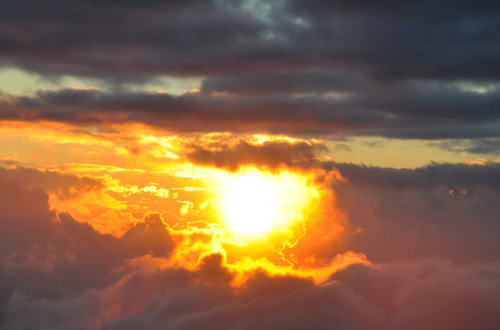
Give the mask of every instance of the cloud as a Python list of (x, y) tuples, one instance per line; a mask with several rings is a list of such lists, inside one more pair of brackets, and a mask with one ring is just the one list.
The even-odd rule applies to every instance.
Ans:
[(168, 259), (175, 247), (173, 240), (159, 215), (153, 214), (145, 217), (144, 221), (134, 225), (122, 236), (117, 238), (108, 234), (101, 234), (92, 228), (89, 224), (76, 222), (69, 214), (60, 214), (62, 228), (59, 228), (58, 237), (60, 245), (55, 247), (66, 252), (69, 257), (58, 260), (54, 267), (52, 276), (56, 276), (65, 287), (78, 291), (90, 288), (101, 288), (117, 280), (124, 274), (124, 270), (114, 269), (123, 265), (126, 260), (147, 255), (155, 257)]
[(498, 79), (498, 6), (491, 1), (479, 1), (472, 6), (463, 2), (451, 6), (427, 1), (404, 5), (393, 2), (384, 6), (357, 1), (351, 5), (342, 0), (324, 4), (316, 1), (306, 4), (291, 0), (269, 5), (264, 9), (245, 1), (186, 1), (181, 4), (149, 2), (141, 7), (128, 1), (117, 6), (114, 1), (94, 2), (79, 2), (71, 6), (61, 1), (54, 1), (43, 6), (28, 0), (20, 2), (8, 1), (3, 3), (0, 17), (5, 27), (0, 36), (3, 52), (1, 58), (4, 65), (15, 66), (49, 75), (66, 74), (99, 77), (113, 81), (144, 80), (161, 74), (194, 75), (200, 76), (265, 71), (293, 71), (305, 69), (345, 68), (383, 79), (431, 78), (436, 79)]
[[(344, 230), (328, 244), (317, 246), (313, 253), (330, 260), (344, 251), (364, 252), (372, 262), (343, 264), (340, 268), (330, 268), (326, 281), (320, 282), (301, 276), (300, 270), (279, 275), (258, 267), (243, 271), (227, 263), (225, 253), (205, 250), (196, 264), (184, 263), (173, 254), (180, 248), (189, 248), (188, 244), (178, 245), (184, 234), (171, 230), (157, 214), (151, 213), (119, 237), (99, 233), (88, 224), (79, 222), (68, 214), (57, 214), (49, 209), (47, 193), (38, 188), (28, 188), (16, 177), (25, 172), (15, 169), (3, 171), (0, 226), (4, 235), (0, 257), (0, 324), (7, 329), (26, 327), (38, 329), (72, 328), (107, 329), (165, 328), (170, 329), (208, 327), (219, 328), (309, 328), (325, 329), (335, 327), (354, 329), (423, 329), (437, 326), (444, 329), (468, 328), (478, 326), (485, 329), (492, 328), (500, 321), (495, 308), (498, 304), (500, 276), (496, 238), (499, 190), (496, 178), (497, 164), (489, 163), (484, 165), (436, 164), (411, 170), (369, 167), (346, 164), (324, 163), (326, 170), (336, 169), (344, 179), (335, 183), (336, 205), (345, 217)], [(319, 239), (326, 234), (320, 227), (318, 232), (308, 229), (307, 233)]]
[(345, 70), (319, 70), (312, 69), (296, 72), (275, 72), (271, 71), (247, 73), (236, 75), (223, 75), (208, 77), (202, 81), (201, 91), (207, 93), (228, 93), (240, 95), (278, 94), (303, 93), (312, 93), (316, 94), (328, 92), (346, 93), (353, 92), (355, 93), (364, 91), (371, 87), (371, 82), (358, 73)]
[(497, 177), (499, 166), (495, 162), (482, 165), (446, 164), (436, 164), (414, 169), (397, 169), (361, 166), (350, 164), (336, 164), (335, 167), (345, 179), (345, 183), (338, 181), (334, 184), (338, 208), (344, 212), (349, 224), (346, 228), (346, 236), (340, 251), (344, 249), (364, 252), (372, 262), (440, 256), (457, 262), (492, 261), (499, 259), (497, 241), (494, 234), (499, 230), (497, 216), (499, 209), (500, 187)]
[(499, 276), (498, 264), (461, 266), (439, 259), (424, 259), (416, 262), (404, 262), (387, 264), (380, 268), (374, 268), (362, 265), (354, 265), (333, 275), (332, 279), (341, 283), (352, 290), (364, 300), (384, 310), (386, 322), (382, 328), (393, 329), (401, 328), (410, 329), (440, 328), (445, 329), (464, 329), (478, 327), (486, 329), (493, 329), (499, 317), (493, 312)]
[(341, 97), (331, 97), (323, 95), (251, 95), (237, 97), (195, 93), (179, 96), (157, 93), (145, 93), (125, 91), (111, 92), (87, 90), (64, 89), (52, 91), (41, 91), (35, 96), (12, 97), (7, 101), (0, 103), (0, 117), (5, 120), (40, 121), (45, 120), (69, 123), (75, 125), (98, 125), (139, 123), (179, 132), (231, 131), (236, 132), (263, 132), (297, 134), (345, 134), (425, 139), (498, 137), (499, 116), (495, 109), (500, 101), (498, 92), (484, 93), (475, 93), (444, 84), (429, 86), (419, 83), (407, 83), (378, 90), (374, 89), (364, 94)]
[(306, 4), (296, 1), (289, 1), (271, 6), (265, 11), (247, 5), (243, 2), (213, 1), (186, 1), (181, 4), (150, 2), (139, 7), (131, 2), (121, 3), (119, 7), (113, 1), (95, 2), (80, 2), (71, 6), (59, 0), (43, 6), (27, 0), (20, 2), (8, 1), (3, 3), (1, 19), (5, 27), (1, 36), (4, 63), (47, 74), (69, 73), (74, 75), (95, 76), (111, 79), (139, 79), (164, 74), (209, 75), (221, 73), (248, 72), (267, 69), (282, 70), (338, 66), (352, 68), (382, 77), (405, 78), (498, 78), (498, 61), (496, 56), (498, 42), (497, 5), (490, 1), (480, 1), (473, 6), (463, 2), (452, 7), (427, 1), (404, 5), (393, 3), (383, 6), (361, 2), (349, 4), (338, 0), (326, 5), (316, 1)]
[[(0, 220), (0, 230), (2, 234), (2, 243), (0, 247), (0, 277), (2, 278), (0, 308), (0, 321), (10, 329), (10, 320), (16, 317), (16, 303), (25, 303), (24, 296), (41, 302), (40, 308), (50, 308), (53, 300), (70, 298), (81, 294), (84, 301), (93, 295), (86, 290), (106, 287), (119, 279), (134, 267), (126, 267), (126, 260), (149, 255), (155, 257), (168, 259), (176, 248), (167, 227), (158, 215), (152, 214), (132, 227), (121, 237), (117, 238), (107, 234), (99, 233), (86, 223), (79, 223), (68, 214), (58, 214), (49, 208), (47, 192), (39, 188), (30, 188), (30, 184), (24, 185), (18, 178), (27, 173), (37, 180), (46, 173), (25, 169), (2, 170), (0, 198), (1, 209)], [(60, 179), (76, 179), (74, 176), (59, 176), (54, 173), (49, 173), (49, 177)], [(52, 314), (55, 318), (40, 327), (52, 328), (58, 317)], [(68, 317), (75, 317), (76, 313), (63, 308), (68, 313)], [(12, 325), (14, 328), (25, 322), (21, 320), (19, 324)], [(29, 327), (38, 327), (35, 322)]]
[[(76, 299), (65, 300), (66, 305), (61, 301), (36, 302), (24, 300), (18, 295), (12, 303), (17, 309), (24, 307), (30, 317), (18, 321), (21, 325), (41, 319), (42, 315), (60, 315), (60, 325), (85, 327), (84, 317), (96, 310), (92, 307), (93, 299), (100, 299), (104, 306), (116, 308), (106, 321), (99, 324), (103, 329), (178, 329), (203, 327), (216, 328), (252, 328), (273, 329), (277, 328), (302, 329), (310, 327), (317, 329), (328, 329), (334, 327), (353, 329), (422, 329), (438, 326), (443, 329), (465, 329), (476, 326), (493, 330), (499, 320), (495, 308), (498, 301), (499, 268), (497, 264), (462, 266), (438, 259), (426, 259), (418, 262), (404, 262), (387, 264), (382, 267), (354, 265), (332, 275), (330, 282), (318, 286), (311, 281), (291, 276), (274, 276), (261, 272), (256, 273), (248, 279), (242, 288), (232, 288), (226, 284), (208, 285), (197, 282), (193, 272), (172, 269), (149, 272), (138, 272), (119, 284), (102, 291)], [(76, 310), (80, 310), (80, 318), (71, 318)], [(45, 320), (47, 325), (59, 325)]]
[(25, 166), (28, 165), (24, 162), (17, 160), (16, 157), (0, 157), (0, 164), (2, 164), (4, 166)]
[[(498, 137), (499, 127), (499, 42), (498, 6), (490, 1), (479, 1), (472, 6), (464, 2), (450, 6), (427, 1), (409, 4), (390, 3), (383, 6), (362, 1), (333, 1), (326, 4), (316, 1), (305, 3), (292, 0), (267, 4), (257, 1), (188, 1), (181, 4), (152, 2), (140, 7), (128, 1), (117, 7), (115, 2), (80, 2), (73, 6), (56, 0), (42, 6), (27, 0), (3, 2), (0, 18), (5, 26), (0, 36), (0, 44), (4, 45), (0, 61), (6, 67), (18, 67), (37, 72), (44, 78), (68, 74), (78, 77), (97, 77), (110, 83), (107, 91), (62, 89), (17, 97), (1, 97), (0, 118), (7, 120), (39, 121), (45, 120), (82, 125), (96, 125), (141, 123), (178, 132), (203, 132), (214, 131), (263, 132), (309, 135), (354, 135), (420, 139), (477, 139), (480, 145), (471, 152), (486, 153), (491, 149), (489, 143), (481, 144), (484, 138)], [(125, 86), (155, 80), (165, 75), (197, 77), (203, 81), (199, 92), (180, 96), (132, 91)]]
[(435, 189), (451, 189), (456, 190), (467, 189), (471, 189), (475, 187), (487, 187), (500, 195), (500, 180), (497, 178), (500, 173), (500, 164), (496, 163), (486, 163), (481, 165), (465, 164), (440, 164), (436, 163), (414, 169), (401, 169), (387, 168), (340, 163), (325, 163), (325, 168), (336, 168), (352, 184), (359, 186), (365, 186), (385, 189), (404, 190), (422, 190), (427, 191)]
[[(392, 1), (388, 4), (370, 4), (366, 1), (357, 1), (350, 3), (343, 1), (334, 1), (324, 4), (319, 1), (313, 1), (306, 4), (296, 1), (289, 1), (290, 10), (299, 16), (305, 17), (311, 24), (311, 42), (315, 47), (320, 39), (325, 42), (330, 38), (336, 41), (323, 48), (322, 53), (327, 54), (346, 65), (364, 70), (382, 79), (423, 78), (441, 79), (472, 78), (498, 78), (497, 70), (489, 71), (492, 67), (498, 68), (498, 64), (493, 54), (493, 48), (488, 48), (489, 42), (479, 43), (473, 41), (488, 35), (499, 29), (495, 19), (498, 15), (498, 5), (490, 1), (481, 1), (475, 6), (462, 2), (451, 7), (446, 4), (424, 1), (417, 4), (399, 4)], [(484, 62), (474, 62), (473, 58), (480, 59)]]
[[(93, 2), (80, 1), (70, 6), (62, 1), (53, 1), (50, 5), (42, 6), (32, 1), (24, 1), (20, 3), (9, 1), (3, 3), (1, 18), (6, 27), (0, 36), (4, 51), (2, 58), (4, 63), (49, 75), (67, 74), (97, 77), (118, 81), (123, 80), (139, 80), (162, 73), (187, 74), (200, 74), (223, 70), (223, 63), (229, 68), (236, 66), (229, 61), (226, 46), (240, 44), (241, 38), (254, 45), (261, 29), (260, 24), (247, 15), (227, 12), (221, 8), (217, 10), (213, 1), (199, 1), (195, 0), (176, 4), (172, 1), (165, 2), (151, 1), (140, 6), (129, 1), (117, 5), (115, 1)], [(200, 57), (200, 51), (204, 51), (206, 56)], [(236, 48), (233, 54), (241, 50)], [(65, 25), (63, 30), (58, 28)]]
[(457, 152), (467, 152), (473, 154), (491, 155), (492, 156), (498, 155), (500, 152), (500, 140), (495, 138), (488, 139), (479, 139), (447, 141), (439, 143), (433, 143), (443, 149), (447, 150), (451, 150)]
[[(24, 247), (34, 244), (43, 244), (47, 242), (49, 238), (51, 225), (55, 216), (53, 212), (49, 210), (48, 199), (48, 195), (42, 190), (29, 190), (24, 188), (15, 177), (0, 177), (1, 186), (0, 193), (0, 215), (1, 219), (0, 224), (0, 230), (2, 233), (2, 243), (0, 246), (0, 257)], [(29, 200), (29, 208), (24, 204)]]
[(50, 193), (57, 194), (58, 197), (64, 199), (76, 197), (90, 191), (97, 191), (103, 188), (103, 183), (96, 179), (84, 176), (79, 176), (72, 174), (64, 173), (60, 173), (52, 171), (44, 171), (18, 166), (8, 170), (4, 168), (0, 167), (0, 177), (15, 177), (25, 187), (29, 189), (40, 188)]
[(239, 140), (234, 146), (220, 144), (216, 150), (205, 149), (201, 146), (194, 145), (191, 151), (187, 152), (187, 158), (192, 162), (204, 165), (208, 165), (235, 170), (244, 165), (256, 165), (273, 169), (283, 166), (303, 168), (311, 167), (320, 163), (316, 155), (316, 151), (325, 151), (326, 147), (321, 144), (310, 144), (306, 142), (302, 142), (292, 143), (280, 141), (269, 141), (257, 145), (249, 143), (243, 140)]

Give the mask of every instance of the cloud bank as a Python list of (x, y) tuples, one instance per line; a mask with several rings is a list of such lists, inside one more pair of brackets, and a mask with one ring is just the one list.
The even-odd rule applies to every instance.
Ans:
[[(172, 263), (175, 250), (180, 248), (181, 236), (166, 225), (159, 215), (150, 214), (119, 237), (99, 233), (88, 224), (78, 222), (68, 214), (59, 214), (49, 208), (48, 197), (44, 190), (22, 183), (23, 170), (3, 170), (0, 226), (2, 231), (0, 321), (7, 330), (28, 327), (40, 329), (139, 329), (179, 329), (209, 326), (213, 328), (297, 328), (396, 329), (400, 328), (421, 329), (437, 326), (444, 329), (494, 328), (499, 320), (497, 310), (500, 280), (499, 249), (496, 238), (499, 192), (496, 180), (497, 164), (475, 165), (433, 165), (413, 170), (401, 170), (328, 163), (323, 166), (338, 170), (343, 179), (334, 183), (338, 206), (346, 218), (344, 235), (317, 250), (317, 257), (332, 258), (348, 251), (363, 252), (371, 262), (365, 263), (354, 262), (335, 270), (322, 283), (297, 275), (275, 274), (264, 268), (250, 271), (242, 282), (235, 284), (237, 274), (222, 254), (215, 252), (202, 255), (195, 266)], [(38, 176), (48, 175), (39, 171)]]
[[(343, 1), (319, 2), (280, 1), (267, 4), (261, 1), (188, 1), (181, 4), (150, 2), (141, 6), (128, 2), (118, 4), (112, 1), (67, 3), (55, 1), (42, 5), (32, 1), (7, 1), (2, 6), (2, 25), (0, 62), (5, 67), (15, 67), (37, 73), (41, 78), (54, 79), (66, 75), (95, 78), (107, 83), (105, 90), (41, 90), (35, 95), (13, 96), (5, 95), (0, 98), (0, 118), (6, 120), (66, 122), (79, 125), (96, 125), (142, 123), (176, 132), (226, 131), (335, 136), (352, 135), (421, 139), (474, 139), (479, 153), (497, 154), (500, 64), (498, 60), (499, 10), (494, 2), (439, 4), (427, 1), (416, 4), (371, 4), (364, 2), (347, 3)], [(127, 87), (128, 83), (159, 81), (166, 76), (201, 78), (201, 86), (197, 92), (180, 95), (135, 91)]]

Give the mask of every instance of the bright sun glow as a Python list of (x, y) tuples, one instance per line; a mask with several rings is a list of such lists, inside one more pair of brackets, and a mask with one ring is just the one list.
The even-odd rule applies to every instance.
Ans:
[(283, 230), (289, 225), (302, 219), (305, 207), (316, 193), (315, 189), (307, 185), (307, 179), (297, 174), (282, 172), (278, 174), (263, 173), (255, 169), (248, 169), (244, 171), (231, 175), (221, 200), (221, 210), (230, 230), (237, 235), (250, 237), (263, 236), (273, 230)]

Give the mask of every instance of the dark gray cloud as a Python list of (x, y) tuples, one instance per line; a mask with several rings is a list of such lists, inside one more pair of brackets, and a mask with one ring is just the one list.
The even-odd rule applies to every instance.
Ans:
[[(498, 136), (500, 60), (497, 55), (500, 51), (500, 11), (498, 5), (490, 1), (460, 2), (379, 3), (335, 1), (285, 1), (268, 4), (257, 1), (187, 1), (182, 3), (150, 1), (140, 6), (129, 1), (77, 2), (50, 1), (43, 4), (30, 0), (10, 1), (1, 4), (0, 62), (7, 66), (15, 66), (41, 73), (43, 77), (54, 77), (65, 73), (88, 77), (98, 77), (117, 84), (155, 79), (161, 75), (204, 76), (200, 95), (174, 96), (130, 92), (117, 88), (108, 94), (91, 91), (46, 91), (16, 100), (15, 105), (3, 102), (0, 112), (3, 119), (37, 120), (44, 119), (84, 124), (101, 124), (119, 117), (119, 122), (140, 122), (180, 131), (226, 131), (231, 130), (313, 135), (330, 134), (356, 134), (416, 139), (481, 138)], [(479, 93), (478, 86), (495, 86)], [(472, 151), (481, 151), (489, 146), (480, 146)]]
[(250, 12), (244, 1), (235, 2), (187, 1), (182, 3), (150, 1), (139, 6), (131, 2), (104, 1), (100, 2), (79, 1), (69, 4), (62, 1), (51, 1), (43, 4), (29, 0), (17, 1), (3, 1), (1, 10), (2, 32), (0, 36), (1, 56), (5, 63), (48, 74), (69, 73), (107, 78), (137, 79), (162, 73), (200, 75), (225, 73), (331, 67), (356, 68), (368, 74), (388, 78), (499, 78), (498, 59), (499, 6), (491, 1), (480, 1), (473, 4), (444, 2), (434, 3), (428, 1), (411, 4), (370, 4), (363, 2), (348, 4), (343, 1), (324, 4), (317, 1), (305, 4), (300, 1), (285, 1), (283, 6), (270, 6), (269, 13)]
[(370, 260), (381, 261), (439, 256), (458, 262), (493, 261), (500, 257), (496, 234), (500, 229), (498, 218), (500, 210), (500, 182), (498, 178), (500, 166), (497, 162), (483, 165), (448, 164), (436, 164), (414, 169), (398, 169), (374, 167), (367, 167), (351, 164), (338, 164), (334, 166), (347, 181), (334, 184), (338, 206), (347, 216), (350, 237), (340, 250), (346, 249), (365, 252)]
[(369, 87), (373, 88), (373, 84), (369, 81), (362, 74), (345, 70), (337, 70), (329, 71), (314, 69), (295, 72), (277, 72), (269, 71), (248, 73), (244, 74), (229, 76), (219, 76), (209, 77), (204, 80), (201, 87), (201, 91), (206, 93), (221, 92), (245, 95), (303, 93), (315, 93), (315, 94), (328, 92), (345, 93), (358, 93), (366, 91)]
[(231, 170), (237, 170), (240, 166), (247, 165), (256, 165), (273, 169), (286, 166), (291, 167), (306, 168), (319, 165), (319, 160), (315, 153), (327, 150), (325, 146), (321, 144), (313, 145), (303, 142), (295, 143), (269, 141), (259, 145), (253, 145), (241, 139), (235, 146), (219, 145), (217, 150), (213, 150), (205, 149), (200, 146), (192, 146), (192, 150), (188, 151), (186, 155), (189, 160), (195, 163), (206, 165), (210, 165)]
[(429, 190), (438, 188), (459, 189), (468, 189), (478, 186), (482, 186), (487, 187), (495, 192), (500, 194), (500, 163), (487, 163), (483, 165), (453, 164), (434, 164), (414, 169), (400, 169), (376, 167), (362, 166), (354, 164), (330, 164), (326, 163), (325, 168), (335, 168), (339, 170), (341, 174), (347, 178), (351, 184), (362, 186), (376, 187), (382, 189), (391, 189), (402, 190), (406, 189), (425, 190)]
[(306, 17), (312, 25), (311, 43), (316, 46), (318, 41), (329, 42), (323, 49), (323, 53), (346, 65), (363, 69), (380, 78), (389, 79), (396, 79), (413, 77), (442, 79), (459, 78), (497, 78), (499, 65), (495, 54), (498, 44), (495, 40), (499, 27), (498, 23), (499, 9), (498, 5), (491, 1), (481, 1), (473, 5), (465, 2), (433, 2), (427, 1), (408, 4), (399, 4), (392, 1), (388, 4), (377, 3), (337, 1), (323, 3), (316, 1), (305, 3), (298, 1), (290, 1), (291, 10), (300, 16)]
[(499, 10), (500, 6), (495, 1), (480, 1), (476, 3), (471, 3), (465, 0), (453, 1), (445, 1), (437, 2), (426, 0), (415, 3), (404, 3), (397, 1), (387, 1), (383, 3), (377, 3), (366, 0), (357, 0), (353, 1), (345, 0), (336, 0), (325, 2), (319, 0), (315, 0), (304, 2), (297, 0), (292, 0), (288, 2), (292, 10), (309, 17), (320, 17), (324, 15), (328, 16), (338, 12), (342, 12), (354, 14), (377, 15), (398, 16), (402, 14), (414, 14), (417, 18), (428, 17), (428, 19), (439, 18), (452, 20), (466, 15), (477, 16), (486, 16), (490, 15), (492, 11)]
[(80, 1), (69, 4), (62, 1), (53, 1), (43, 4), (28, 0), (3, 2), (1, 18), (3, 27), (0, 42), (2, 46), (2, 59), (4, 63), (51, 75), (66, 73), (116, 80), (137, 80), (163, 73), (186, 74), (204, 74), (213, 71), (228, 70), (236, 65), (229, 62), (228, 50), (236, 57), (240, 52), (242, 56), (251, 44), (258, 43), (261, 26), (248, 15), (231, 13), (215, 7), (211, 1), (188, 1), (181, 3), (152, 1), (138, 5), (130, 1), (119, 3), (115, 1), (92, 2)]
[(364, 94), (356, 94), (337, 97), (325, 95), (285, 95), (281, 94), (246, 96), (220, 96), (202, 93), (194, 93), (177, 96), (166, 94), (132, 92), (128, 91), (106, 92), (91, 90), (64, 89), (55, 91), (43, 91), (32, 97), (26, 96), (5, 99), (0, 105), (0, 115), (2, 119), (35, 121), (40, 120), (50, 120), (82, 125), (104, 125), (108, 123), (139, 122), (176, 131), (265, 131), (277, 133), (304, 134), (323, 134), (344, 133), (393, 137), (434, 139), (439, 138), (478, 138), (498, 136), (500, 98), (498, 92), (480, 94), (440, 84), (428, 86), (421, 83), (408, 83), (399, 85), (374, 88)]

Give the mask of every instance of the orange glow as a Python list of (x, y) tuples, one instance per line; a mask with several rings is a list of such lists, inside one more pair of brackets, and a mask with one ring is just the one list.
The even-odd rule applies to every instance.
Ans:
[(284, 171), (277, 174), (262, 172), (254, 168), (247, 168), (239, 172), (229, 174), (228, 180), (219, 200), (221, 214), (230, 231), (235, 235), (241, 238), (252, 238), (265, 236), (272, 231), (286, 231), (289, 226), (303, 220), (304, 210), (313, 198), (317, 197), (318, 193), (317, 189), (307, 183), (307, 178), (295, 173)]
[[(328, 265), (330, 256), (322, 252), (322, 248), (340, 239), (343, 225), (337, 211), (327, 209), (334, 197), (324, 171), (317, 168), (288, 167), (284, 165), (266, 166), (266, 158), (273, 160), (274, 154), (261, 153), (262, 157), (254, 161), (252, 157), (237, 158), (245, 155), (237, 150), (242, 141), (257, 148), (267, 142), (279, 142), (278, 148), (297, 143), (313, 144), (317, 142), (287, 136), (267, 135), (238, 135), (227, 132), (222, 133), (176, 134), (166, 135), (149, 128), (136, 125), (109, 127), (75, 127), (70, 125), (46, 122), (40, 123), (5, 122), (0, 131), (0, 138), (8, 142), (1, 145), (0, 158), (15, 165), (35, 167), (51, 179), (38, 180), (48, 192), (50, 207), (57, 212), (68, 212), (76, 221), (89, 224), (96, 231), (120, 237), (136, 224), (143, 222), (149, 212), (161, 217), (176, 242), (176, 248), (168, 264), (195, 270), (202, 255), (215, 252), (224, 254), (226, 266), (236, 273), (246, 273), (260, 267), (273, 274), (293, 272), (308, 277)], [(217, 156), (220, 150), (235, 159), (238, 170), (234, 172), (217, 162), (197, 163), (188, 156), (194, 147)]]

